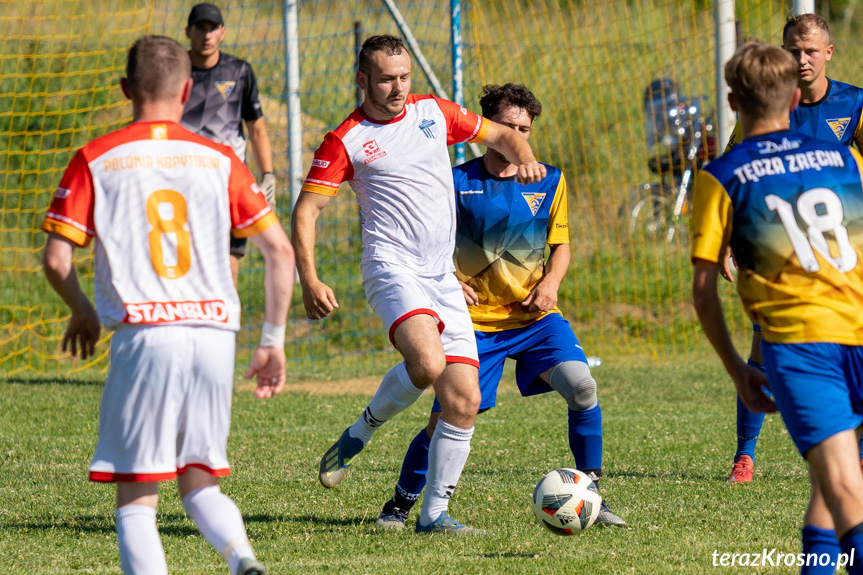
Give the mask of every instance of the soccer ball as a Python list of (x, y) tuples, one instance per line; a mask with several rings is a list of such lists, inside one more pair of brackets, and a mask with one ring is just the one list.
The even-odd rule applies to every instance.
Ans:
[(532, 503), (532, 507), (537, 520), (545, 527), (557, 535), (574, 535), (590, 527), (599, 515), (602, 498), (594, 481), (586, 474), (579, 470), (563, 468), (551, 472), (542, 477), (534, 489)]

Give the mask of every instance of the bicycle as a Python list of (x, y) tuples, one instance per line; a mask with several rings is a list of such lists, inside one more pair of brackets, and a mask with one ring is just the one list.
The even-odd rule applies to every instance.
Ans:
[(660, 78), (651, 82), (644, 94), (644, 112), (648, 147), (651, 153), (648, 163), (649, 169), (660, 177), (660, 182), (643, 182), (630, 193), (629, 203), (620, 209), (627, 220), (629, 232), (633, 237), (643, 235), (649, 238), (661, 238), (670, 243), (675, 237), (682, 238), (688, 233), (688, 223), (684, 218), (689, 212), (691, 189), (695, 172), (707, 161), (716, 155), (716, 139), (713, 125), (703, 112), (703, 102), (707, 98), (698, 96), (686, 98), (679, 95), (675, 82), (667, 78)]

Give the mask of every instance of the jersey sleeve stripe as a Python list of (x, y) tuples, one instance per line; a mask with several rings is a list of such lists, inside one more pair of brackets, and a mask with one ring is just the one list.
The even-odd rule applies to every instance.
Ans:
[(301, 186), (301, 191), (306, 192), (314, 193), (327, 196), (334, 196), (337, 194), (339, 186), (337, 185), (333, 187), (330, 185), (325, 185), (316, 183), (312, 183), (307, 179), (305, 183)]
[(235, 237), (242, 238), (257, 235), (271, 226), (278, 223), (278, 220), (274, 213), (267, 208), (252, 218), (233, 228), (233, 233)]
[(491, 121), (481, 116), (478, 116), (478, 123), (472, 136), (467, 141), (473, 143), (482, 143), (487, 137), (491, 125)]
[(71, 241), (81, 247), (86, 247), (90, 242), (95, 233), (91, 230), (68, 218), (58, 214), (49, 213), (42, 225), (42, 230), (49, 233), (55, 233)]

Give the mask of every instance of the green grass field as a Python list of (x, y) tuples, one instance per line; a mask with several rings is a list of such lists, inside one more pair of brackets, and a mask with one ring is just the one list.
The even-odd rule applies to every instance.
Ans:
[[(528, 503), (536, 480), (551, 469), (573, 465), (567, 445), (565, 406), (556, 394), (521, 400), (508, 369), (496, 409), (479, 416), (470, 459), (450, 508), (455, 518), (490, 531), (486, 537), (459, 538), (383, 532), (373, 526), (381, 505), (391, 494), (406, 446), (426, 419), (431, 396), (383, 426), (340, 487), (327, 491), (316, 481), (319, 457), (361, 412), (377, 379), (343, 380), (339, 375), (296, 382), (272, 401), (255, 401), (247, 383), (238, 384), (229, 450), (234, 475), (223, 481), (223, 488), (240, 506), (256, 551), (273, 573), (401, 573), (420, 570), (425, 573), (714, 573), (712, 553), (753, 553), (776, 548), (779, 553), (799, 553), (799, 530), (808, 495), (806, 470), (777, 415), (768, 415), (759, 446), (755, 483), (733, 487), (724, 483), (735, 447), (733, 386), (706, 348), (698, 348), (673, 364), (630, 363), (627, 357), (609, 358), (595, 371), (604, 415), (605, 473), (600, 486), (612, 509), (629, 521), (629, 528), (592, 528), (578, 537), (558, 537), (537, 526)], [(24, 378), (0, 382), (0, 411), (5, 414), (0, 431), (0, 569), (5, 573), (120, 573), (113, 522), (113, 487), (87, 482), (87, 468), (96, 440), (100, 381)], [(185, 515), (172, 484), (164, 484), (158, 521), (171, 572), (194, 574), (227, 573), (227, 569)], [(791, 573), (797, 568), (722, 568), (721, 573)]]

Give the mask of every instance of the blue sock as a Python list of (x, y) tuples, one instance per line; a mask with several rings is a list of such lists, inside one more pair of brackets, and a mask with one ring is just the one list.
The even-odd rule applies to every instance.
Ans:
[(568, 419), (569, 444), (574, 457), (577, 468), (587, 473), (594, 472), (598, 477), (601, 473), (603, 445), (602, 428), (602, 416), (600, 406), (597, 405), (591, 409), (580, 411), (570, 409)]
[[(738, 395), (737, 398), (737, 451), (734, 457), (735, 462), (743, 455), (749, 455), (755, 461), (755, 450), (759, 434), (763, 424), (765, 414), (751, 412), (744, 404)], [(765, 368), (761, 365), (754, 362), (750, 359), (747, 364), (764, 372)]]
[(405, 455), (394, 497), (395, 506), (408, 512), (418, 499), (426, 484), (426, 476), (429, 464), (428, 457), (431, 440), (427, 433), (424, 427), (412, 441)]
[(853, 528), (847, 533), (843, 537), (839, 543), (842, 551), (848, 563), (846, 566), (849, 575), (863, 575), (863, 544), (863, 523)]
[[(812, 526), (804, 526), (802, 530), (802, 552), (804, 556), (804, 564), (801, 568), (800, 575), (834, 575), (836, 570), (835, 566), (841, 552), (835, 531)], [(822, 566), (820, 559), (822, 555), (828, 555), (831, 560)]]

